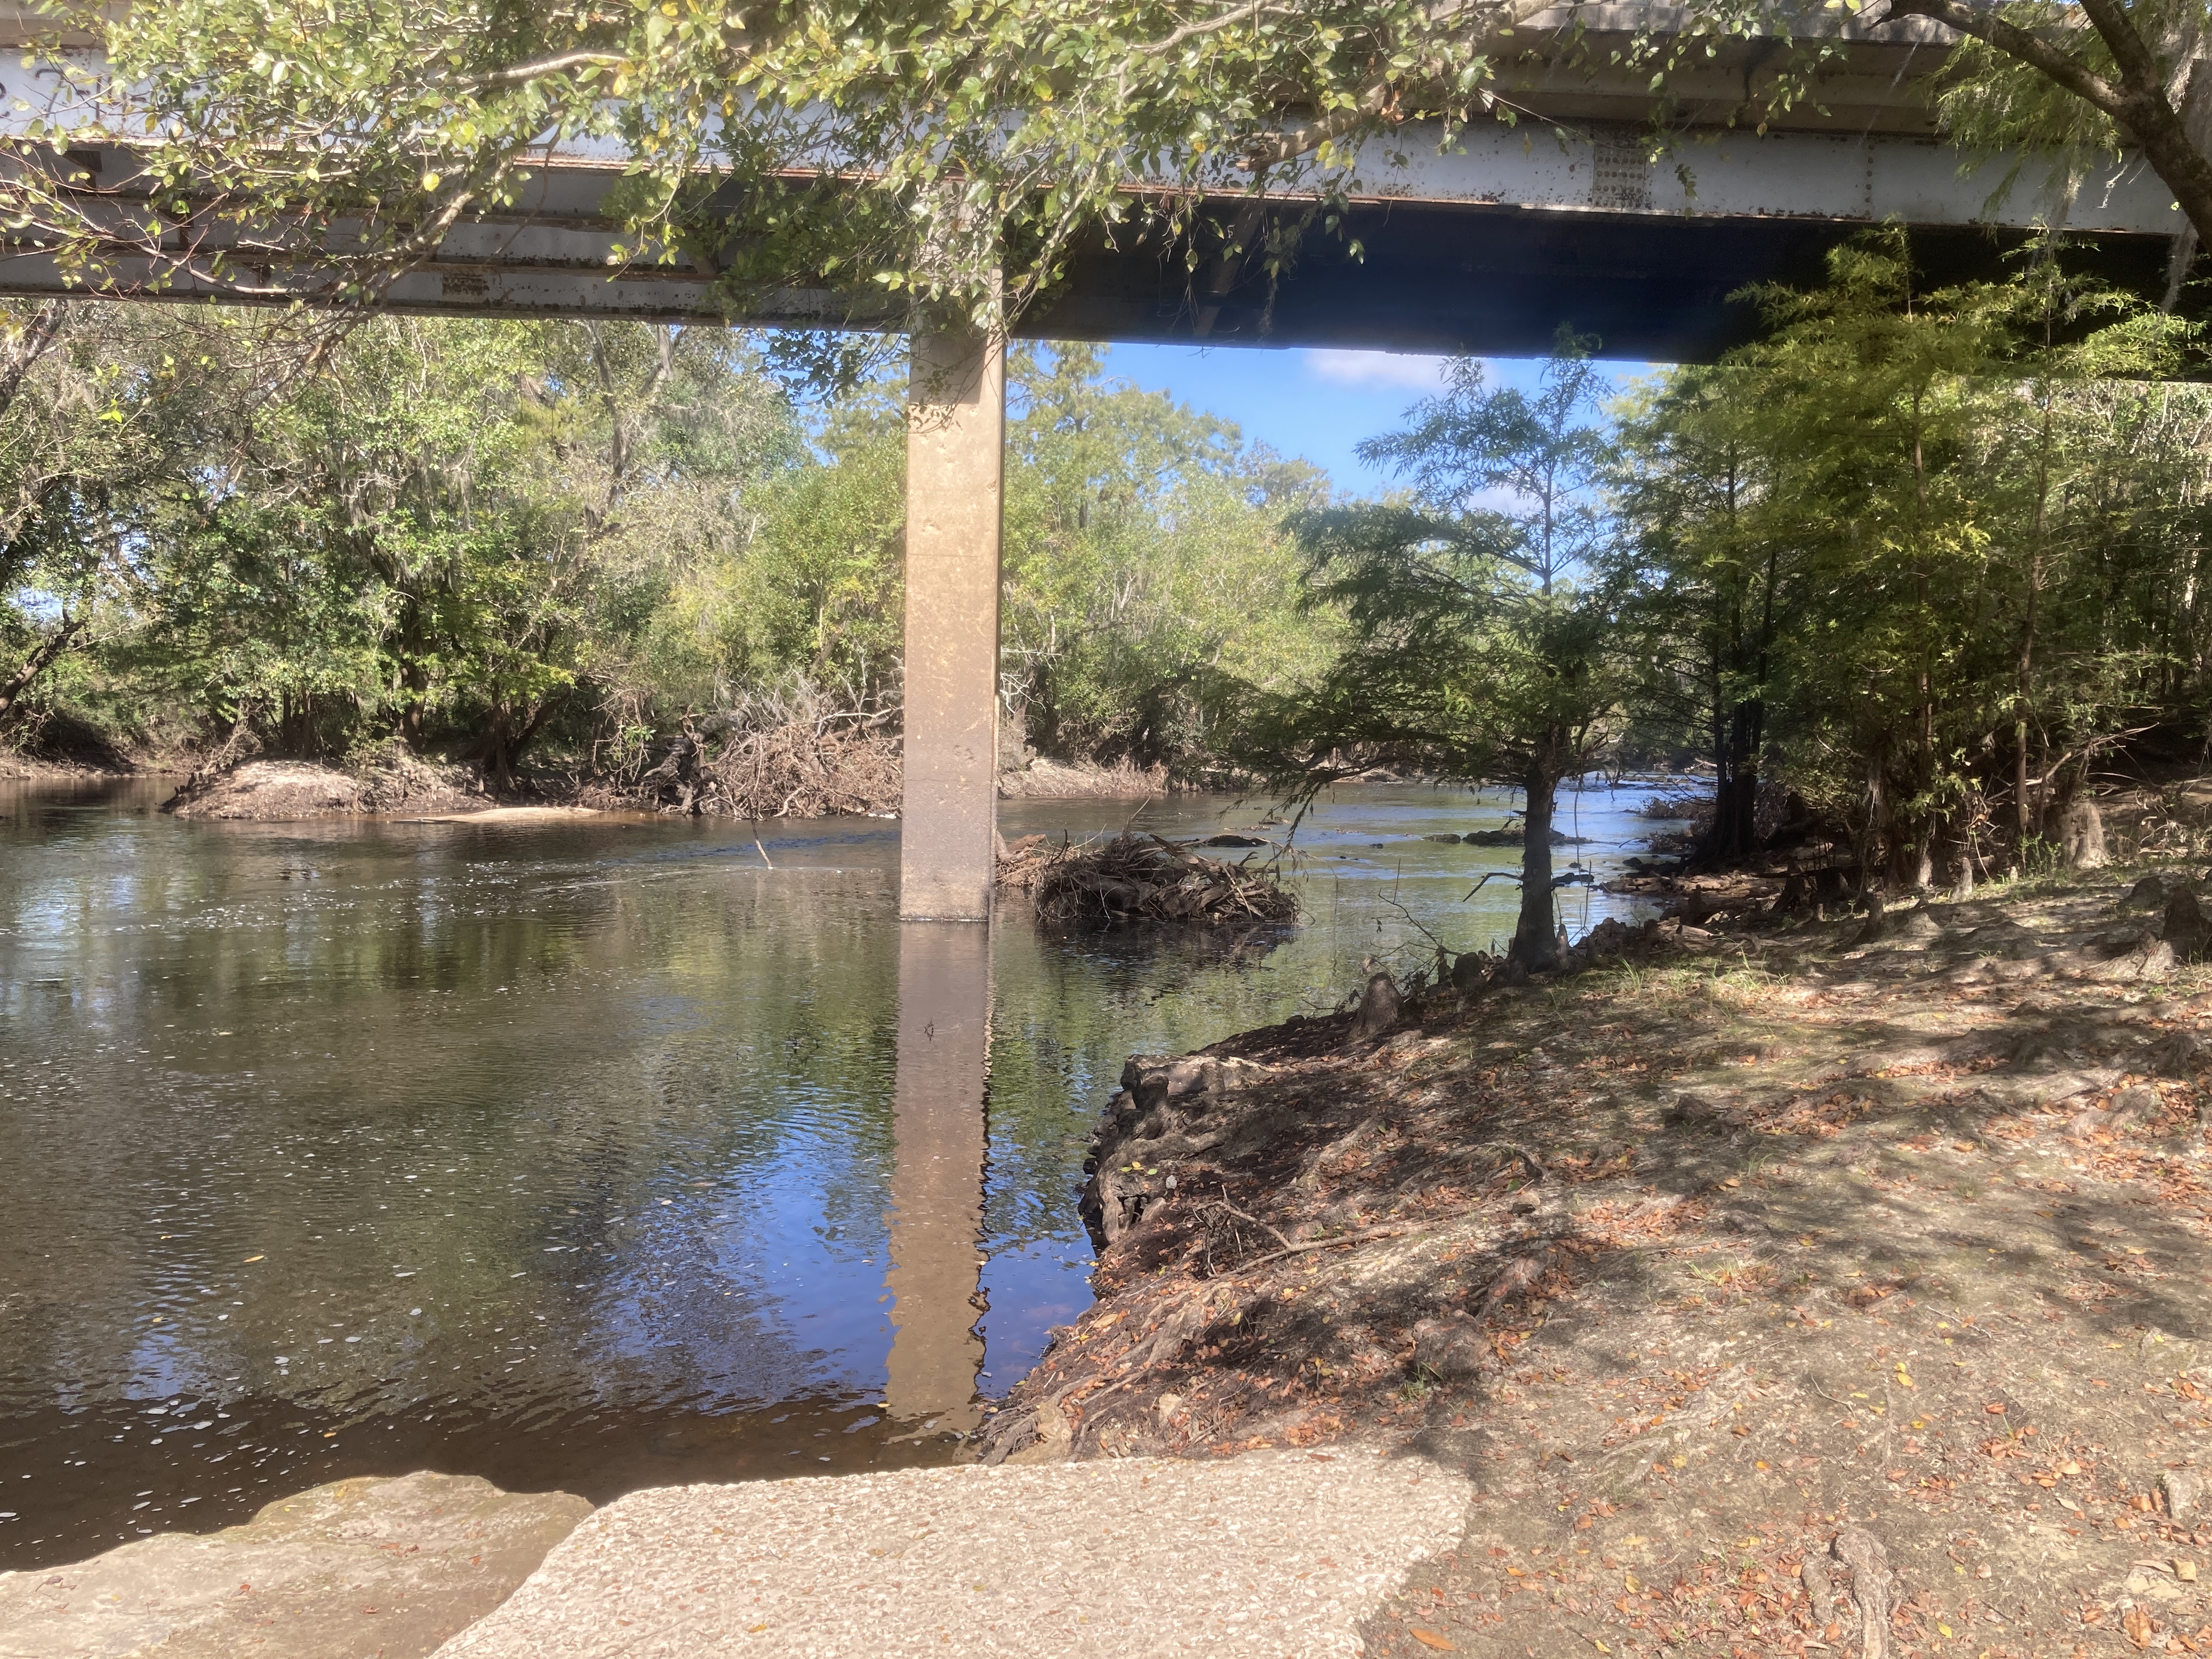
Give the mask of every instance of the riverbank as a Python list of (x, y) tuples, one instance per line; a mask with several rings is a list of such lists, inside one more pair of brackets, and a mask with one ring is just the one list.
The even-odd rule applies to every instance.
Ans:
[[(377, 816), (458, 815), (529, 808), (736, 816), (732, 804), (753, 799), (742, 792), (727, 795), (686, 778), (672, 791), (653, 780), (619, 787), (570, 775), (530, 776), (500, 785), (475, 767), (382, 750), (348, 765), (260, 757), (185, 778), (164, 810), (183, 818), (274, 822)], [(1038, 760), (1001, 774), (998, 790), (1002, 799), (1144, 800), (1169, 792), (1164, 772), (1073, 765)], [(804, 816), (896, 816), (899, 777), (894, 754), (887, 768), (877, 764), (866, 778), (835, 774), (805, 793)], [(45, 781), (116, 777), (128, 773), (22, 762), (27, 770), (4, 775)]]
[(2212, 1277), (2205, 1273), (2212, 1206), (2203, 1118), (2212, 976), (2162, 943), (2168, 885), (2095, 877), (2002, 889), (1884, 918), (1680, 927), (1658, 954), (1553, 983), (1430, 999), (1370, 1042), (1352, 1041), (1353, 1015), (1298, 1020), (1217, 1043), (1192, 1065), (1133, 1065), (1102, 1125), (1089, 1206), (1103, 1244), (1096, 1304), (1055, 1340), (988, 1430), (990, 1457), (1194, 1456), (1358, 1442), (1415, 1450), (1471, 1473), (1479, 1489), (1468, 1539), (1368, 1626), (1370, 1651), (1577, 1655), (1753, 1641), (1784, 1651), (1860, 1644), (1870, 1622), (1908, 1653), (2212, 1647), (2203, 1472), (2212, 1462)]
[(94, 731), (78, 723), (48, 720), (32, 729), (11, 728), (0, 734), (0, 782), (76, 786), (108, 782), (135, 777), (185, 775), (191, 769), (191, 761), (159, 750), (115, 745)]
[(161, 767), (85, 761), (58, 760), (0, 750), (0, 782), (70, 786), (100, 783), (162, 771)]

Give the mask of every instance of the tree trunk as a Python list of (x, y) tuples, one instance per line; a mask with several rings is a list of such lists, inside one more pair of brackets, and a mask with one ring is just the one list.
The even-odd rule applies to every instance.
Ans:
[(403, 589), (400, 611), (395, 630), (398, 688), (400, 694), (399, 733), (410, 749), (419, 752), (425, 743), (428, 694), (431, 680), (426, 656), (428, 622), (424, 603), (419, 594)]
[(319, 711), (313, 693), (286, 691), (281, 695), (276, 727), (277, 746), (282, 753), (303, 758), (317, 758), (321, 752)]
[(526, 720), (518, 722), (513, 712), (504, 705), (496, 706), (483, 732), (470, 750), (471, 757), (477, 760), (489, 777), (501, 784), (511, 782), (514, 765), (570, 698), (571, 691), (563, 690), (541, 702)]
[(2037, 830), (2039, 821), (2032, 792), (2030, 744), (2029, 698), (2031, 694), (2039, 586), (2031, 578), (2016, 667), (2016, 716), (2014, 725), (2014, 802), (2016, 860), (2021, 856), (2019, 851)]
[(1878, 864), (1887, 849), (1890, 823), (1883, 745), (1877, 742), (1867, 755), (1867, 818), (1857, 851), (1861, 892), (1874, 890), (1879, 886)]
[(1951, 868), (1953, 881), (1951, 897), (1958, 902), (1971, 899), (1975, 890), (1974, 855), (1972, 829), (1969, 826), (1954, 828)]
[(1764, 710), (1755, 700), (1737, 703), (1729, 720), (1727, 744), (1722, 750), (1713, 821), (1700, 849), (1700, 861), (1717, 863), (1748, 857), (1757, 850), (1757, 799), (1759, 785), (1759, 733)]
[(84, 625), (82, 618), (65, 620), (58, 629), (40, 643), (13, 674), (0, 684), (0, 719), (5, 719), (33, 680), (64, 653)]
[(2172, 196), (2203, 245), (2212, 245), (2212, 161), (2199, 150), (2164, 83), (2164, 70), (2120, 0), (2081, 0), (2080, 12), (2089, 19), (2111, 55), (2112, 76), (2097, 73), (2085, 58), (2017, 25), (1991, 5), (1971, 3), (1971, 0), (1891, 0), (1886, 15), (1869, 20), (1877, 22), (1907, 15), (1923, 15), (1980, 39), (2106, 114), (2136, 147)]
[(1531, 762), (1523, 781), (1526, 798), (1520, 913), (1508, 959), (1530, 972), (1547, 971), (1558, 964), (1559, 947), (1554, 920), (1552, 830), (1557, 785), (1556, 769), (1545, 753)]

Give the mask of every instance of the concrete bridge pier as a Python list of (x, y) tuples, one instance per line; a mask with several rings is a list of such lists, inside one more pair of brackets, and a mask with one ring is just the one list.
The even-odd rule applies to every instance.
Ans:
[(1004, 337), (958, 319), (916, 330), (912, 337), (907, 419), (904, 724), (900, 913), (902, 919), (981, 921), (988, 917), (994, 872), (998, 683), (1005, 410)]
[(953, 922), (911, 921), (899, 928), (898, 1027), (893, 1118), (896, 1148), (887, 1219), (889, 1262), (885, 1279), (892, 1330), (884, 1401), (893, 1420), (948, 1432), (974, 1429), (981, 1420), (975, 1397), (985, 1348), (979, 1332), (980, 1236), (983, 1218), (986, 1133), (984, 1099), (988, 1072), (991, 1001), (990, 928)]

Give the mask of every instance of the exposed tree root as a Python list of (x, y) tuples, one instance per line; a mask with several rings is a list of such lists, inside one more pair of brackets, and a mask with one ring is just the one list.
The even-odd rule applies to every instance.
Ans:
[(2212, 1651), (2212, 1528), (2198, 1512), (2212, 1443), (2212, 969), (2185, 961), (2185, 871), (2146, 884), (2078, 877), (1899, 912), (1870, 939), (1859, 917), (1680, 930), (1619, 970), (1408, 1001), (1396, 1029), (1355, 1043), (1350, 1012), (1249, 1034), (1185, 1059), (1134, 1059), (1100, 1126), (1085, 1210), (1101, 1249), (1097, 1306), (1062, 1331), (986, 1430), (993, 1456), (1218, 1455), (1357, 1437), (1402, 1445), (1469, 1468), (1481, 1492), (1462, 1547), (1419, 1572), (1364, 1633), (1370, 1653), (1572, 1656), (1815, 1652), (1870, 1656)]

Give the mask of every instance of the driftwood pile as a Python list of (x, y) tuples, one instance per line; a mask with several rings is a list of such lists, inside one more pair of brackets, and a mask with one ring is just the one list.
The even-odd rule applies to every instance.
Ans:
[(1215, 860), (1154, 835), (1125, 832), (1105, 842), (1079, 842), (1030, 836), (1011, 845), (999, 863), (1000, 884), (1030, 892), (1040, 919), (1049, 922), (1105, 924), (1140, 920), (1202, 925), (1295, 921), (1299, 911), (1297, 898), (1276, 878), (1271, 866)]
[(902, 777), (899, 739), (880, 718), (815, 716), (791, 719), (777, 725), (732, 732), (704, 768), (712, 805), (704, 809), (741, 817), (817, 817), (893, 812), (900, 804)]
[(794, 693), (760, 693), (734, 709), (716, 714), (604, 771), (596, 785), (584, 792), (589, 804), (607, 807), (641, 806), (665, 812), (757, 818), (891, 813), (901, 805), (901, 743), (893, 727), (897, 710), (843, 705), (816, 689), (801, 685)]

